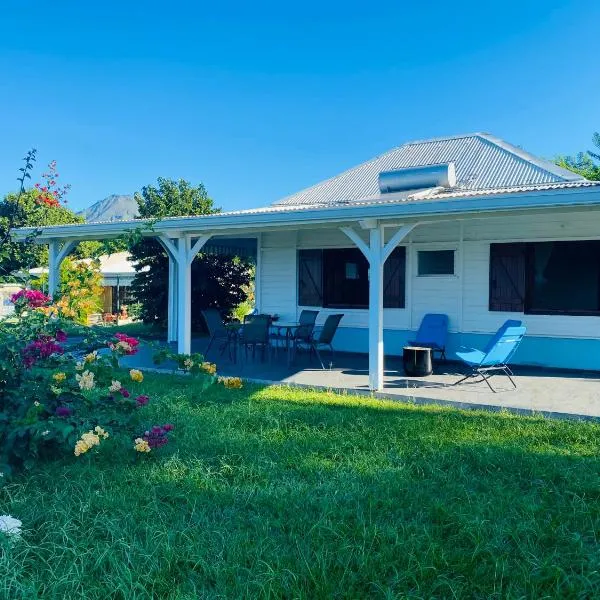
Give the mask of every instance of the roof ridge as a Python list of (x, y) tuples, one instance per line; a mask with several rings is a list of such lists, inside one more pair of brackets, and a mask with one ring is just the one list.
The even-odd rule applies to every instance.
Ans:
[(509, 153), (515, 156), (519, 159), (530, 164), (565, 181), (585, 181), (584, 177), (557, 165), (545, 159), (539, 157), (503, 139), (488, 133), (480, 133), (476, 135), (481, 138), (486, 143), (495, 145), (504, 151)]

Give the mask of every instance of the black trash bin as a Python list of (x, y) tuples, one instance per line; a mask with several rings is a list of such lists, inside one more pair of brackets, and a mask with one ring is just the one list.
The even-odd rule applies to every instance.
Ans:
[(406, 346), (403, 350), (403, 365), (405, 374), (412, 377), (423, 377), (431, 375), (433, 371), (431, 349), (426, 347)]

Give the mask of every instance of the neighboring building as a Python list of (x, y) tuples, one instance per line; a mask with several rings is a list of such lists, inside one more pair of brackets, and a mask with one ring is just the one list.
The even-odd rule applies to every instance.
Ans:
[[(103, 279), (102, 284), (103, 288), (102, 307), (102, 312), (114, 314), (120, 311), (123, 305), (127, 306), (134, 301), (131, 292), (131, 285), (136, 272), (128, 252), (120, 252), (109, 255), (103, 255), (99, 257), (100, 267), (100, 271)], [(48, 268), (44, 267), (39, 267), (29, 270), (30, 275), (37, 277), (48, 272)], [(90, 262), (91, 259), (82, 259), (82, 262)]]
[[(197, 217), (163, 219), (148, 234), (161, 240), (171, 258), (169, 339), (177, 339), (182, 353), (190, 350), (190, 288), (188, 263), (208, 241), (255, 237), (258, 245), (256, 296), (259, 311), (278, 314), (283, 320), (296, 320), (303, 308), (319, 308), (319, 322), (332, 313), (345, 313), (335, 341), (336, 349), (369, 353), (370, 387), (378, 390), (383, 384), (383, 352), (399, 354), (427, 312), (446, 313), (450, 319), (449, 357), (462, 345), (482, 347), (504, 320), (515, 317), (527, 324), (528, 332), (515, 360), (523, 364), (600, 370), (600, 186), (488, 134), (473, 134), (407, 143), (328, 180), (289, 196), (269, 207)], [(37, 240), (49, 244), (58, 264), (60, 243), (117, 236), (137, 225), (140, 221), (46, 227)], [(30, 231), (26, 229), (14, 232), (22, 240)]]

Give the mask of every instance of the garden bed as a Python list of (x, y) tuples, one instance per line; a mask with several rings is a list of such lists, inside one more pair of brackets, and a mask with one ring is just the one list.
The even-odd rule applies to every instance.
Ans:
[(600, 557), (596, 546), (600, 519), (600, 425), (427, 407), (275, 387), (234, 390), (215, 385), (204, 392), (202, 382), (183, 377), (147, 374), (140, 391), (153, 393), (147, 416), (155, 421), (174, 423), (173, 441), (158, 454), (123, 453), (121, 446), (107, 443), (96, 453), (37, 466), (0, 489), (0, 510), (23, 520), (23, 534), (16, 543), (0, 545), (0, 598), (111, 598), (284, 597), (289, 598), (428, 597), (591, 597), (600, 594)]

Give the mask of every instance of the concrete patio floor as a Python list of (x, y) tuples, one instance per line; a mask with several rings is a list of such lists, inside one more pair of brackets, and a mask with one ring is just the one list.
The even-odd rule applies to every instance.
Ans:
[[(375, 396), (419, 403), (433, 403), (465, 408), (506, 409), (526, 413), (542, 413), (557, 417), (562, 416), (589, 418), (600, 417), (600, 373), (555, 371), (543, 369), (514, 368), (515, 378), (518, 388), (514, 390), (508, 379), (502, 375), (493, 376), (491, 383), (498, 392), (492, 393), (484, 381), (466, 382), (456, 386), (452, 385), (464, 375), (461, 366), (455, 363), (435, 364), (434, 375), (424, 378), (412, 378), (404, 375), (400, 357), (385, 357), (385, 389)], [(206, 359), (217, 364), (220, 375), (235, 376), (260, 382), (296, 385), (368, 394), (368, 356), (336, 352), (335, 363), (323, 371), (315, 358), (311, 363), (306, 353), (299, 354), (292, 366), (288, 368), (285, 351), (273, 352), (269, 360), (261, 361), (258, 352), (255, 359), (242, 357), (235, 364), (230, 361), (226, 352), (220, 357), (218, 349), (213, 347)], [(126, 357), (125, 367), (154, 368), (152, 361), (153, 350), (144, 347), (136, 356)], [(193, 351), (204, 353), (208, 339), (193, 339)], [(327, 363), (331, 358), (326, 354), (323, 358)]]

